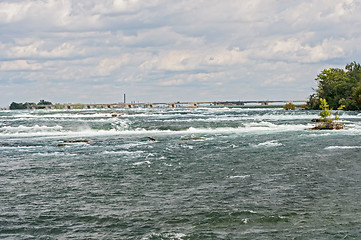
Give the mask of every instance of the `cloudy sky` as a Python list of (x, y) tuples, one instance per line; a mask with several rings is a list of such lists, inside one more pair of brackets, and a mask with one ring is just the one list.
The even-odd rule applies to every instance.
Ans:
[(46, 100), (62, 103), (106, 103), (121, 102), (125, 92), (129, 101), (151, 102), (158, 101), (267, 100), (305, 100), (316, 86), (314, 79), (323, 68), (342, 67), (352, 61), (360, 62), (361, 44), (361, 0), (155, 0), (0, 0), (0, 107), (8, 106), (12, 101), (18, 102)]

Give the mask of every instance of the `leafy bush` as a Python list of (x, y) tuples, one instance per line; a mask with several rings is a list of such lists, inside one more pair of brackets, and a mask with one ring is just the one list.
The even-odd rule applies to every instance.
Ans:
[[(320, 101), (320, 106), (319, 106), (322, 110), (320, 113), (321, 119), (314, 119), (313, 122), (317, 122), (316, 126), (311, 130), (325, 130), (342, 129), (344, 128), (344, 124), (340, 122), (333, 120), (339, 120), (339, 115), (338, 111), (335, 113), (335, 117), (334, 118), (330, 118), (331, 114), (332, 111), (330, 110), (329, 105), (326, 100), (326, 99), (321, 98)], [(337, 110), (342, 110), (345, 106), (340, 106)]]
[(320, 101), (320, 107), (322, 110), (320, 113), (320, 117), (321, 115), (322, 119), (326, 120), (331, 114), (331, 109), (330, 111), (329, 106), (326, 100), (326, 99), (321, 98)]
[(297, 107), (291, 102), (286, 103), (283, 107), (283, 109), (288, 110), (293, 110)]

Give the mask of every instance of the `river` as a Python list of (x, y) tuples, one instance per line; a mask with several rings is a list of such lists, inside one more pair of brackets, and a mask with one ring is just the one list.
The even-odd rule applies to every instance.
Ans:
[(7, 239), (198, 239), (361, 239), (361, 213), (360, 209), (361, 191), (361, 114), (357, 112), (341, 112), (341, 119), (345, 125), (345, 130), (325, 131), (308, 130), (313, 126), (311, 119), (318, 117), (319, 111), (286, 111), (280, 108), (257, 107), (221, 108), (201, 107), (196, 109), (182, 108), (58, 110), (0, 110), (0, 239)]

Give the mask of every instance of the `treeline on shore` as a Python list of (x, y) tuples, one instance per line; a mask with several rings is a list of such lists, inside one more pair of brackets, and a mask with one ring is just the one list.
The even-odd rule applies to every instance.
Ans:
[(307, 109), (320, 109), (321, 99), (325, 99), (329, 105), (330, 109), (336, 109), (343, 105), (345, 110), (361, 110), (361, 65), (355, 61), (346, 65), (345, 69), (333, 68), (325, 69), (318, 74), (315, 80), (317, 81), (318, 85), (316, 92), (310, 96), (307, 102)]
[(19, 103), (13, 102), (10, 104), (9, 108), (10, 110), (21, 109), (26, 109), (31, 106), (38, 105), (38, 106), (41, 105), (52, 105), (52, 103), (48, 101), (42, 100), (40, 100), (37, 104), (32, 102)]

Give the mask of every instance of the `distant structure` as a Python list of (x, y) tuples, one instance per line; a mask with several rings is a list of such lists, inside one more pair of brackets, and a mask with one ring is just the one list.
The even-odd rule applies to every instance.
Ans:
[(126, 96), (124, 93), (124, 103), (99, 104), (66, 104), (44, 105), (29, 105), (26, 109), (101, 109), (124, 108), (136, 108), (134, 107), (141, 108), (139, 107), (146, 108), (165, 107), (172, 108), (181, 107), (196, 108), (200, 106), (224, 107), (241, 106), (248, 104), (259, 104), (262, 106), (266, 106), (273, 103), (287, 103), (292, 102), (305, 103), (305, 100), (300, 100), (274, 101), (270, 100), (260, 101), (228, 101), (224, 102), (220, 101), (210, 102), (171, 102), (167, 103), (163, 102), (147, 103), (135, 103), (137, 102), (130, 103), (126, 103)]

